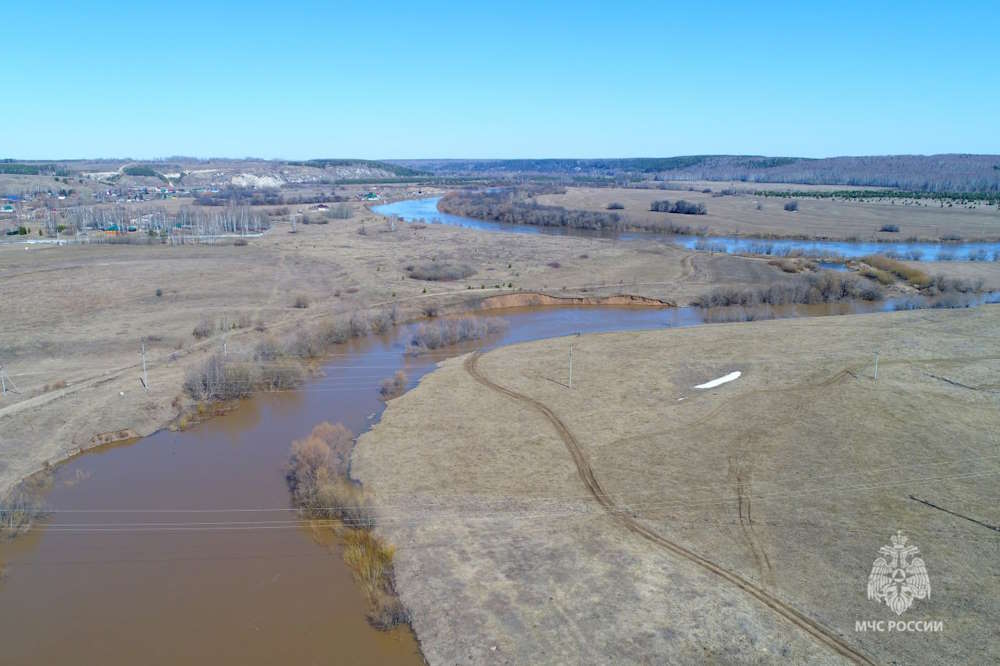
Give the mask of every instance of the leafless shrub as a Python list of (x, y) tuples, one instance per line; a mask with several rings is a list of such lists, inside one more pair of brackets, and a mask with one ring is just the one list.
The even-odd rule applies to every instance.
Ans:
[(555, 269), (561, 268), (561, 263), (557, 261), (551, 261), (547, 263), (548, 266)]
[(330, 219), (348, 219), (352, 216), (352, 211), (350, 207), (344, 204), (340, 204), (329, 209), (325, 214)]
[(977, 301), (971, 295), (959, 293), (946, 293), (929, 300), (928, 306), (937, 309), (954, 309), (972, 307)]
[(434, 261), (418, 265), (411, 265), (406, 267), (409, 277), (413, 279), (429, 281), (451, 281), (465, 278), (475, 274), (476, 272), (470, 265), (447, 262), (440, 262)]
[(286, 479), (295, 505), (318, 517), (328, 516), (335, 506), (331, 498), (321, 495), (323, 487), (346, 475), (349, 464), (350, 451), (353, 444), (353, 434), (344, 425), (321, 422), (305, 438), (293, 441), (286, 469)]
[(982, 292), (984, 284), (982, 279), (949, 278), (942, 275), (937, 275), (931, 280), (927, 293), (932, 296), (940, 294), (958, 293), (961, 294), (973, 294)]
[(258, 370), (256, 386), (262, 390), (273, 391), (286, 390), (301, 385), (305, 376), (302, 366), (291, 360), (276, 360), (260, 365)]
[(12, 538), (29, 530), (36, 521), (45, 516), (46, 512), (43, 498), (45, 493), (52, 487), (52, 476), (51, 469), (46, 465), (45, 469), (18, 484), (4, 497), (0, 501), (0, 534), (8, 538)]
[(382, 334), (389, 330), (394, 323), (393, 318), (389, 311), (381, 311), (372, 315), (369, 319), (369, 323), (371, 331), (376, 334)]
[(202, 339), (211, 336), (215, 330), (215, 322), (208, 318), (202, 318), (196, 325), (193, 330), (193, 334), (196, 339)]
[(607, 210), (622, 210), (626, 207), (622, 203), (618, 202), (612, 202), (607, 205)]
[(657, 201), (653, 201), (650, 206), (650, 210), (656, 212), (663, 212), (679, 214), (698, 215), (703, 215), (707, 213), (707, 209), (705, 205), (701, 203), (695, 203), (684, 200), (680, 200), (673, 202), (666, 200), (661, 200)]
[(348, 323), (351, 336), (356, 338), (367, 336), (371, 330), (371, 326), (367, 314), (363, 312), (353, 312)]
[(744, 322), (771, 319), (775, 318), (775, 314), (769, 306), (763, 305), (757, 306), (733, 306), (709, 308), (702, 315), (704, 323), (721, 323)]
[(232, 360), (222, 353), (216, 353), (206, 360), (200, 368), (190, 370), (184, 382), (184, 389), (195, 400), (230, 400), (248, 397), (252, 392), (256, 380), (254, 367), (247, 363)]
[(736, 305), (742, 306), (808, 304), (849, 300), (875, 301), (883, 298), (882, 291), (876, 286), (867, 281), (851, 276), (840, 275), (831, 271), (823, 271), (819, 273), (802, 275), (796, 280), (787, 280), (764, 287), (739, 288), (718, 288), (695, 299), (693, 305), (703, 308), (724, 307)]
[(769, 265), (777, 267), (786, 273), (797, 273), (801, 271), (803, 266), (798, 261), (789, 259), (773, 259), (768, 261)]
[(497, 318), (461, 317), (448, 319), (438, 319), (432, 322), (421, 324), (416, 328), (410, 341), (410, 349), (417, 353), (423, 351), (432, 350), (468, 341), (478, 340), (506, 329), (507, 323), (504, 319)]
[(785, 203), (783, 207), (785, 211), (794, 212), (798, 211), (799, 207), (798, 201), (789, 201)]
[(879, 231), (881, 232), (894, 233), (898, 233), (900, 230), (899, 226), (895, 224), (885, 224), (880, 227)]
[(316, 330), (315, 335), (316, 340), (324, 347), (329, 347), (337, 344), (341, 344), (349, 340), (352, 336), (351, 328), (348, 322), (343, 320), (332, 320), (321, 323)]
[(293, 307), (299, 309), (304, 309), (309, 307), (309, 302), (308, 298), (304, 295), (299, 295), (295, 297), (293, 303)]
[(364, 491), (361, 486), (352, 482), (344, 477), (337, 477), (320, 484), (316, 498), (318, 508), (311, 512), (315, 517), (338, 518), (348, 526), (353, 528), (366, 530), (374, 527), (376, 522), (373, 502), (369, 494)]
[(384, 400), (388, 400), (397, 397), (405, 392), (408, 379), (406, 374), (400, 370), (395, 373), (393, 377), (383, 380), (380, 385), (379, 390), (380, 397)]
[(293, 336), (286, 346), (286, 351), (288, 355), (299, 358), (306, 359), (315, 359), (321, 357), (326, 347), (325, 341), (315, 333), (308, 330), (300, 329)]

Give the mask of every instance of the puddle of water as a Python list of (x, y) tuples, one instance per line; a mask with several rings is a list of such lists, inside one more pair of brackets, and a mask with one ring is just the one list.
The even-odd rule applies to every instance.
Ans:
[(659, 238), (692, 250), (707, 250), (730, 253), (750, 253), (777, 256), (802, 253), (804, 256), (858, 258), (871, 254), (893, 254), (905, 259), (919, 261), (1000, 261), (1000, 243), (977, 242), (967, 243), (876, 242), (846, 241), (818, 241), (783, 239), (765, 240), (731, 237), (712, 237), (674, 236), (649, 232), (601, 232), (572, 228), (509, 224), (485, 221), (439, 212), (436, 206), (441, 197), (401, 201), (371, 208), (377, 214), (397, 216), (408, 222), (422, 220), (428, 223), (436, 223), (485, 230), (524, 234), (570, 235), (628, 240)]

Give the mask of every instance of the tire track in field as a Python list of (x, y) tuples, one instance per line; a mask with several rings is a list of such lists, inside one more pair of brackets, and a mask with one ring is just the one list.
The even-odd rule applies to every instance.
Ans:
[(666, 538), (637, 521), (616, 505), (598, 481), (579, 443), (563, 421), (544, 403), (494, 382), (483, 374), (477, 365), (483, 353), (476, 352), (465, 358), (464, 368), (473, 379), (487, 388), (527, 405), (540, 413), (553, 425), (574, 461), (581, 479), (595, 500), (618, 522), (630, 531), (682, 558), (687, 559), (741, 589), (839, 655), (857, 664), (875, 665), (873, 661), (800, 611), (735, 573), (723, 568), (689, 549)]

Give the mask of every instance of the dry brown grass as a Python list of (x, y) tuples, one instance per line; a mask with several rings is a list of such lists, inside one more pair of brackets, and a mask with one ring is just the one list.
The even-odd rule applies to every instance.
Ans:
[[(228, 339), (229, 349), (251, 353), (259, 340), (273, 336), (284, 349), (297, 329), (319, 334), (324, 318), (333, 320), (319, 344), (304, 347), (319, 357), (342, 336), (339, 321), (355, 309), (386, 308), (398, 301), (403, 321), (419, 315), (425, 305), (431, 312), (477, 297), (505, 291), (490, 286), (514, 283), (514, 289), (571, 295), (602, 295), (627, 292), (683, 304), (715, 285), (754, 286), (774, 280), (776, 271), (763, 262), (731, 256), (710, 256), (638, 242), (611, 242), (591, 238), (494, 234), (438, 225), (401, 225), (395, 234), (356, 235), (356, 224), (366, 218), (373, 230), (383, 222), (360, 210), (352, 223), (302, 226), (299, 234), (287, 235), (287, 222), (276, 215), (272, 231), (241, 249), (230, 246), (74, 246), (34, 248), (0, 247), (0, 301), (5, 305), (0, 357), (23, 393), (6, 395), (0, 405), (0, 456), (8, 465), (0, 469), (0, 493), (48, 460), (57, 461), (87, 445), (95, 434), (127, 426), (143, 437), (175, 421), (179, 410), (170, 403), (181, 390), (189, 367), (198, 367)], [(470, 292), (465, 283), (432, 283), (408, 279), (403, 266), (431, 261), (438, 256), (472, 264), (483, 276)], [(947, 270), (971, 271), (997, 287), (1000, 263), (962, 262)], [(150, 385), (148, 393), (137, 382), (140, 342), (145, 337)], [(220, 330), (219, 321), (225, 317), (239, 325), (239, 313), (247, 313), (249, 327)], [(45, 394), (40, 389), (54, 377), (67, 380), (67, 389)], [(289, 308), (293, 295), (301, 293), (310, 299), (309, 309)], [(629, 191), (621, 191), (627, 214), (647, 208), (628, 199)], [(204, 338), (193, 338), (192, 331), (205, 318)], [(159, 285), (164, 293), (158, 298), (152, 288), (136, 289), (135, 285)], [(729, 196), (712, 203), (709, 221)], [(59, 289), (37, 289), (41, 278)], [(550, 261), (561, 262), (558, 272), (545, 265)], [(271, 385), (281, 389), (286, 380), (279, 378)]]
[[(544, 403), (577, 440), (597, 482), (621, 509), (655, 531), (766, 589), (832, 630), (878, 663), (958, 663), (998, 661), (1000, 646), (993, 640), (995, 591), (981, 574), (995, 566), (995, 532), (908, 499), (911, 494), (996, 525), (995, 483), (1000, 423), (994, 390), (999, 366), (991, 340), (1000, 320), (1000, 305), (969, 310), (908, 312), (776, 321), (554, 339), (505, 347), (481, 356), (478, 366), (490, 380)], [(388, 408), (378, 428), (364, 435), (354, 455), (353, 472), (380, 496), (426, 499), (393, 506), (393, 521), (379, 528), (388, 541), (407, 545), (395, 555), (396, 588), (427, 637), (421, 641), (430, 662), (487, 661), (491, 644), (504, 645), (512, 662), (530, 662), (542, 649), (563, 661), (629, 662), (634, 644), (679, 663), (832, 662), (836, 656), (736, 587), (679, 563), (678, 556), (639, 539), (587, 494), (587, 487), (557, 429), (538, 411), (474, 381), (457, 358), (444, 364)], [(946, 590), (911, 609), (911, 616), (944, 618), (948, 641), (919, 639), (913, 634), (866, 636), (852, 631), (855, 619), (896, 618), (889, 609), (865, 598), (865, 579), (874, 558), (898, 528), (910, 537)], [(468, 499), (463, 509), (435, 522), (426, 517), (439, 493)], [(706, 392), (691, 387), (736, 369), (741, 379)], [(572, 343), (577, 371), (572, 391), (565, 388), (566, 354)], [(872, 380), (872, 349), (881, 349), (878, 382)], [(576, 617), (575, 634), (558, 631), (566, 616)], [(560, 617), (547, 620), (553, 597), (559, 600)], [(434, 546), (461, 542), (460, 554)]]
[(875, 280), (881, 284), (886, 286), (895, 284), (896, 278), (893, 274), (887, 271), (876, 268), (869, 267), (862, 267), (859, 272), (864, 277)]
[(365, 592), (369, 607), (367, 613), (368, 620), (375, 627), (382, 630), (388, 630), (396, 626), (409, 622), (409, 614), (395, 593), (393, 575), (393, 563), (395, 548), (368, 529), (353, 529), (344, 534), (344, 560)]
[(43, 385), (43, 392), (46, 392), (66, 388), (67, 384), (66, 380), (57, 380), (51, 383)]
[(384, 543), (381, 539), (369, 530), (353, 529), (346, 532), (344, 536), (344, 559), (366, 590), (370, 593), (380, 589), (384, 586), (386, 576), (391, 567), (395, 551), (394, 547)]
[[(759, 198), (750, 193), (755, 190), (829, 190), (834, 188), (819, 186), (775, 185), (715, 182), (687, 184), (695, 191), (684, 191), (683, 198), (707, 205), (708, 214), (698, 217), (697, 225), (707, 225), (710, 233), (756, 235), (764, 237), (791, 236), (846, 239), (850, 238), (896, 240), (901, 233), (879, 231), (883, 227), (900, 227), (906, 236), (937, 240), (952, 235), (970, 239), (1000, 237), (1000, 222), (994, 207), (981, 206), (975, 209), (939, 207), (937, 203), (926, 205), (883, 202), (858, 202), (803, 198), (798, 200), (798, 211), (793, 214), (784, 212), (783, 206), (787, 199), (776, 197)], [(624, 217), (652, 223), (663, 214), (649, 211), (651, 203), (663, 198), (666, 192), (653, 189), (571, 187), (563, 194), (548, 194), (536, 197), (539, 203), (593, 211), (604, 211), (610, 202), (620, 202), (625, 206)], [(715, 196), (726, 189), (734, 191), (733, 195)], [(711, 193), (700, 192), (705, 186), (715, 191)]]
[(912, 286), (921, 289), (925, 288), (931, 284), (932, 279), (928, 274), (921, 270), (910, 266), (902, 262), (880, 255), (870, 255), (863, 258), (863, 261), (873, 268), (890, 273), (906, 281)]

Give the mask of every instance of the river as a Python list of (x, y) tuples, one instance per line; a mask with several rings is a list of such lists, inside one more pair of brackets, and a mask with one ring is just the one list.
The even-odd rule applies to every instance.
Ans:
[(524, 234), (570, 235), (628, 240), (642, 240), (657, 239), (679, 245), (688, 249), (731, 253), (751, 253), (778, 256), (797, 254), (814, 257), (839, 257), (845, 259), (854, 259), (873, 254), (892, 254), (909, 260), (924, 261), (952, 260), (957, 261), (989, 261), (1000, 260), (1000, 242), (957, 242), (953, 243), (834, 241), (783, 239), (759, 239), (720, 236), (702, 237), (660, 234), (649, 232), (623, 232), (601, 231), (563, 227), (544, 227), (493, 222), (444, 213), (436, 209), (440, 197), (413, 200), (406, 200), (373, 207), (373, 211), (381, 215), (396, 216), (408, 222), (418, 221), (477, 229)]
[[(328, 529), (313, 529), (291, 510), (283, 470), (290, 442), (324, 420), (343, 423), (358, 434), (378, 419), (383, 408), (376, 391), (381, 380), (401, 369), (408, 373), (411, 388), (440, 359), (472, 349), (468, 345), (432, 355), (415, 356), (404, 354), (411, 327), (403, 326), (389, 334), (346, 343), (332, 353), (320, 376), (296, 391), (258, 394), (230, 412), (180, 432), (161, 431), (138, 441), (93, 449), (56, 467), (46, 501), (51, 514), (39, 527), (17, 539), (0, 543), (0, 562), (8, 571), (0, 586), (3, 664), (78, 663), (124, 664), (208, 660), (218, 664), (344, 662), (358, 664), (419, 664), (418, 646), (408, 627), (385, 633), (372, 629), (364, 619), (365, 601), (341, 557), (340, 547)], [(694, 309), (564, 307), (510, 310), (501, 314), (510, 326), (486, 344), (493, 346), (569, 334), (692, 325), (701, 319)]]
[[(127, 664), (209, 660), (216, 664), (287, 663), (420, 664), (421, 659), (415, 637), (407, 627), (379, 633), (364, 619), (365, 601), (342, 559), (341, 548), (329, 531), (298, 519), (290, 505), (283, 470), (290, 442), (322, 421), (340, 422), (360, 434), (379, 418), (384, 407), (376, 394), (380, 381), (403, 369), (411, 387), (441, 359), (473, 349), (468, 345), (417, 357), (405, 353), (411, 327), (402, 325), (388, 333), (346, 343), (332, 353), (319, 375), (297, 390), (259, 394), (228, 413), (180, 432), (161, 431), (138, 441), (93, 449), (56, 467), (46, 501), (51, 513), (38, 527), (20, 538), (0, 543), (0, 563), (7, 571), (0, 585), (3, 664), (75, 663)], [(702, 312), (693, 308), (548, 307), (498, 312), (509, 323), (505, 331), (480, 344), (490, 347), (570, 334), (691, 326), (703, 323)], [(891, 309), (891, 304), (833, 304), (782, 308), (777, 315), (800, 316)], [(417, 211), (429, 203), (409, 202)]]

